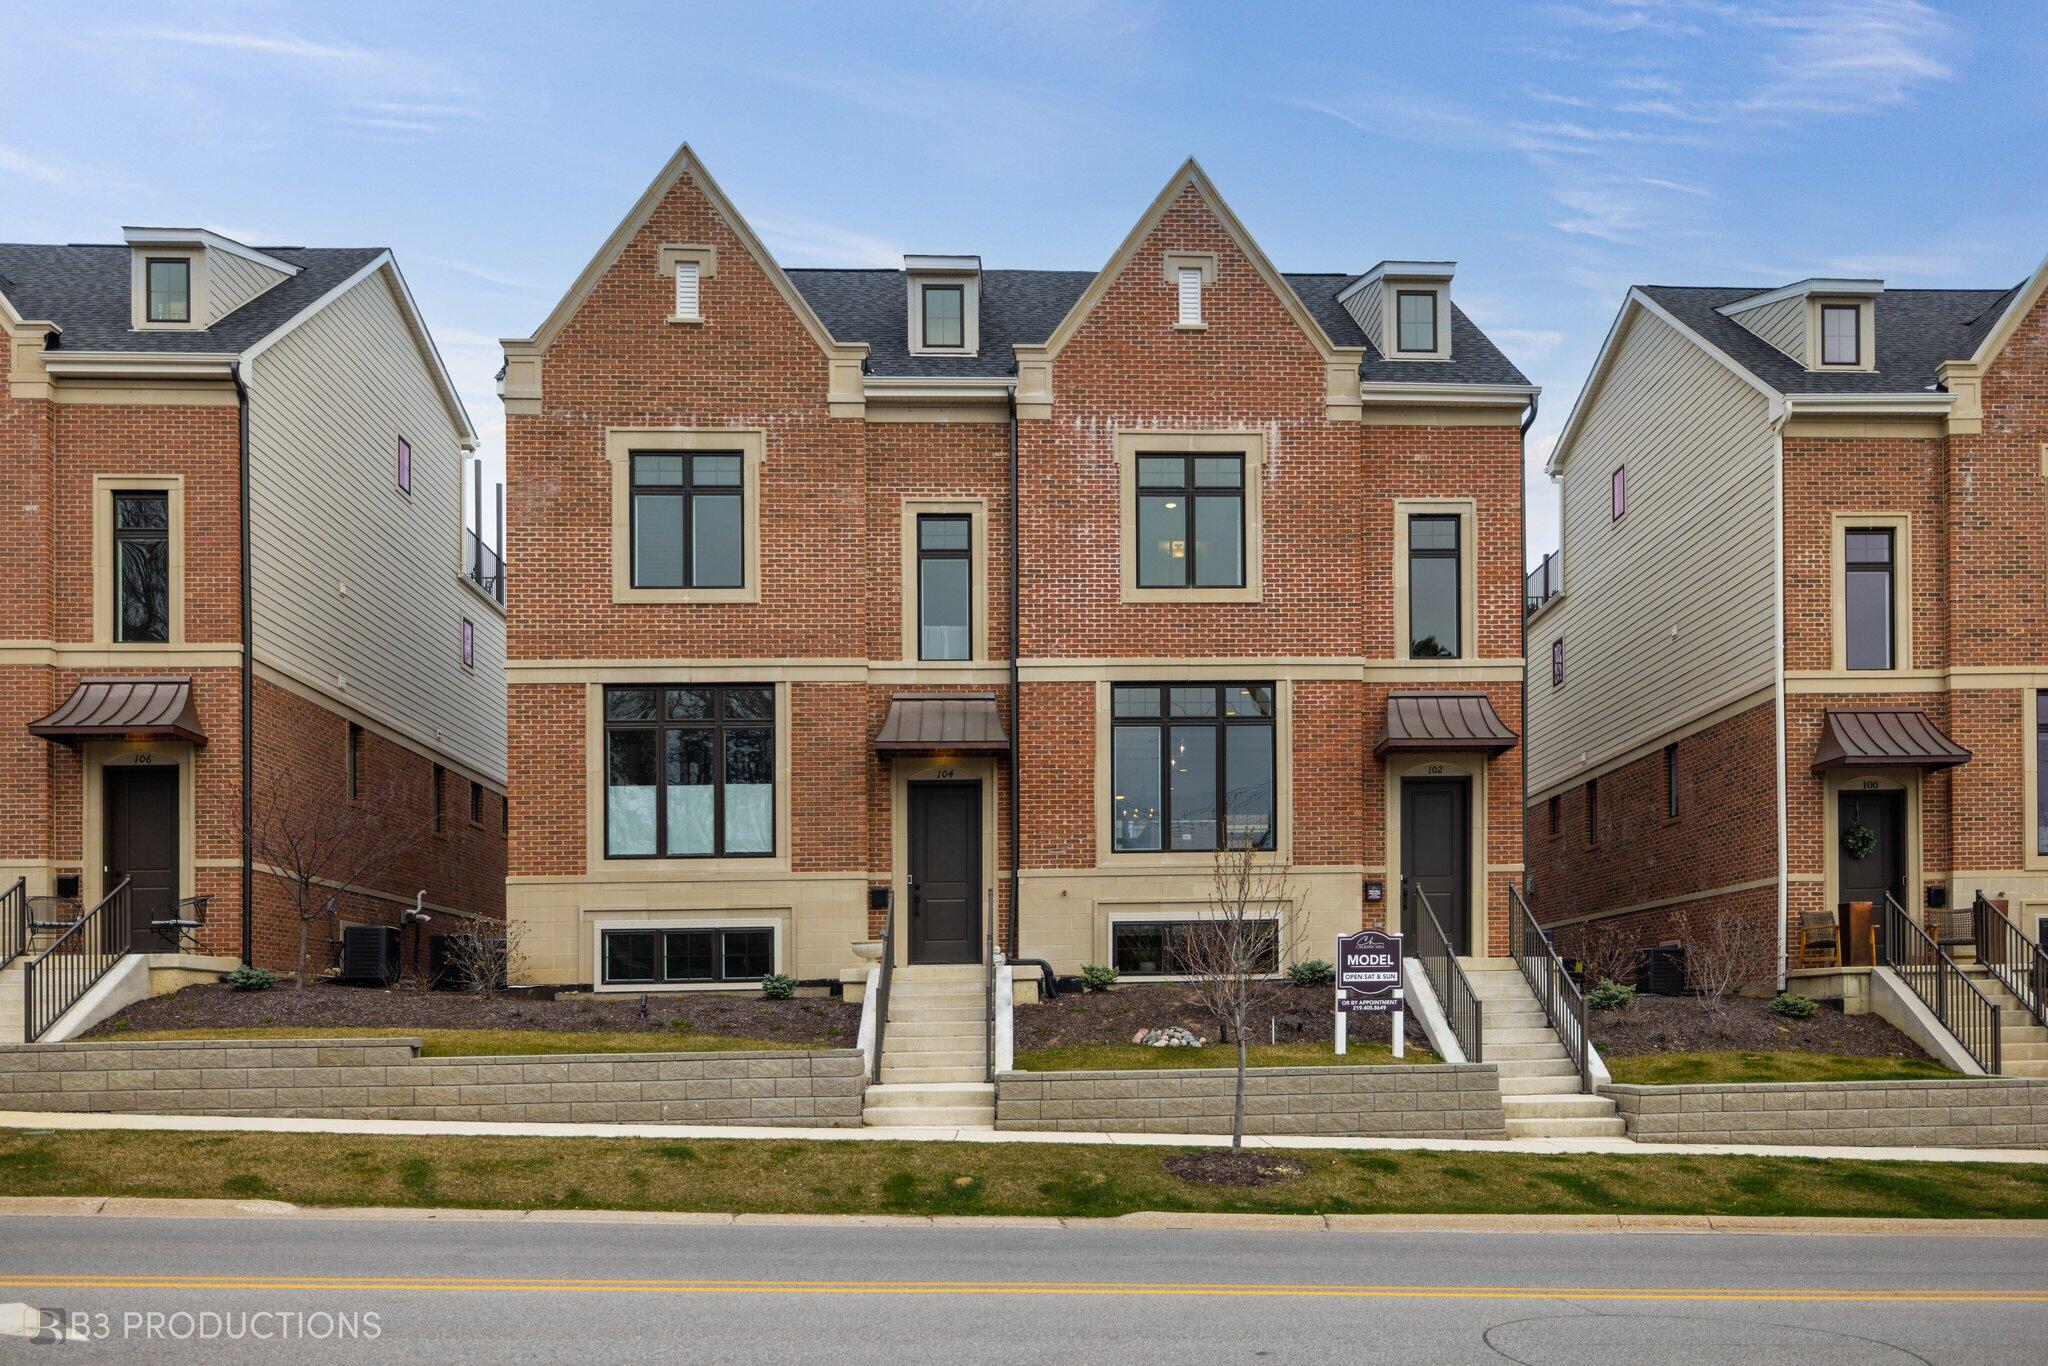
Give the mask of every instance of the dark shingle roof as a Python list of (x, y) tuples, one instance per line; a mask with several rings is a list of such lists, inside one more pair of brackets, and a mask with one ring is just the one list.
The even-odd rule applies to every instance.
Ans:
[(1894, 394), (1927, 391), (1936, 386), (1939, 363), (1971, 356), (2015, 290), (1887, 289), (1875, 299), (1876, 368), (1870, 372), (1812, 372), (1717, 310), (1721, 306), (1766, 292), (1773, 287), (1701, 287), (1643, 286), (1643, 292), (1762, 381), (1784, 394)]
[(257, 248), (301, 268), (298, 274), (263, 293), (207, 329), (192, 331), (138, 331), (131, 329), (131, 247), (125, 244), (97, 245), (0, 244), (0, 288), (25, 319), (53, 322), (61, 330), (60, 349), (77, 352), (238, 353), (255, 344), (381, 254), (382, 248)]
[[(869, 343), (869, 374), (891, 377), (1002, 377), (1015, 373), (1014, 345), (1044, 342), (1097, 275), (1092, 271), (984, 270), (981, 276), (980, 349), (973, 358), (909, 354), (907, 277), (897, 269), (791, 269), (786, 273), (838, 341)], [(1527, 380), (1461, 311), (1453, 306), (1453, 361), (1444, 364), (1387, 361), (1376, 352), (1335, 296), (1354, 275), (1301, 274), (1284, 277), (1335, 345), (1366, 348), (1360, 375), (1368, 382), (1383, 381), (1458, 384), (1528, 384)]]

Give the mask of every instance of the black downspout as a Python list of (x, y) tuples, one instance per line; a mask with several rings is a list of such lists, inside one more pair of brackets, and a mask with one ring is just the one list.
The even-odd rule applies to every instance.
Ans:
[(1008, 448), (1010, 558), (1009, 725), (1008, 769), (1009, 803), (1008, 819), (1011, 860), (1012, 921), (1007, 954), (1014, 961), (1018, 956), (1021, 936), (1021, 838), (1019, 757), (1020, 709), (1019, 653), (1021, 636), (1019, 617), (1020, 595), (1019, 579), (1021, 560), (1019, 537), (1020, 532), (1018, 430), (1016, 395), (1013, 387), (1009, 395)]
[(242, 665), (240, 673), (241, 857), (241, 961), (253, 966), (253, 621), (251, 573), (249, 397), (239, 361), (230, 363), (230, 373), (238, 398), (240, 631), (242, 647)]
[(1526, 506), (1526, 472), (1527, 434), (1538, 417), (1540, 394), (1531, 394), (1527, 416), (1520, 425), (1518, 436), (1518, 480), (1524, 484), (1523, 515), (1521, 524), (1519, 552), (1523, 565), (1525, 590), (1522, 611), (1521, 652), (1525, 661), (1521, 681), (1520, 716), (1523, 729), (1522, 744), (1524, 756), (1522, 834), (1523, 887), (1526, 901), (1529, 888), (1528, 863), (1528, 839), (1529, 815), (1527, 778), (1529, 643), (1527, 625), (1530, 615), (1526, 598), (1526, 555), (1527, 533)]

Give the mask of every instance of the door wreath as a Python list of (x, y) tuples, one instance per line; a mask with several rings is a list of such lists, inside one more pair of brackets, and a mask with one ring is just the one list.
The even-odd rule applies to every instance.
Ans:
[(1876, 847), (1877, 837), (1874, 831), (1866, 825), (1858, 822), (1847, 827), (1842, 833), (1841, 840), (1842, 848), (1850, 859), (1859, 861), (1869, 856)]

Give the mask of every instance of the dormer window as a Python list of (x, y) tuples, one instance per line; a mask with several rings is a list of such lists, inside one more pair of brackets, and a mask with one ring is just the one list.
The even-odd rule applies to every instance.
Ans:
[(187, 257), (151, 258), (146, 262), (146, 318), (153, 323), (189, 323), (191, 319), (191, 262)]
[(1397, 349), (1404, 353), (1433, 353), (1438, 350), (1437, 333), (1437, 293), (1431, 290), (1400, 290), (1397, 296)]
[(933, 349), (956, 349), (964, 347), (964, 287), (957, 284), (927, 284), (922, 287), (923, 346)]
[(909, 349), (912, 354), (971, 356), (978, 352), (979, 338), (980, 258), (975, 256), (905, 256), (905, 273), (907, 281)]
[(1821, 307), (1821, 358), (1824, 365), (1855, 366), (1861, 364), (1860, 347), (1860, 307), (1852, 304), (1830, 305)]

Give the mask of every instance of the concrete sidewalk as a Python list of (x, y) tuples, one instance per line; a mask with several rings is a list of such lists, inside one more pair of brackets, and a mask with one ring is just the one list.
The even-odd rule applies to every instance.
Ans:
[[(168, 1131), (373, 1134), (419, 1137), (548, 1137), (847, 1142), (948, 1142), (1187, 1147), (1227, 1147), (1229, 1136), (1113, 1133), (1058, 1133), (970, 1128), (807, 1128), (642, 1124), (570, 1124), (461, 1121), (257, 1118), (194, 1115), (0, 1112), (0, 1129), (51, 1130), (159, 1130)], [(2048, 1164), (2048, 1149), (1983, 1149), (1912, 1147), (1779, 1147), (1759, 1145), (1690, 1145), (1639, 1143), (1623, 1138), (1476, 1140), (1424, 1140), (1306, 1136), (1247, 1136), (1244, 1146), (1259, 1149), (1623, 1155), (1720, 1155), (2027, 1164)]]
[(286, 1219), (373, 1222), (491, 1222), (758, 1227), (1054, 1229), (1125, 1228), (1159, 1230), (1329, 1232), (1708, 1233), (1838, 1235), (1922, 1235), (2048, 1238), (2048, 1220), (2026, 1220), (1689, 1215), (1303, 1214), (1143, 1212), (1100, 1218), (1060, 1216), (748, 1214), (666, 1211), (302, 1206), (283, 1201), (79, 1196), (0, 1198), (0, 1217), (91, 1217), (167, 1219)]

